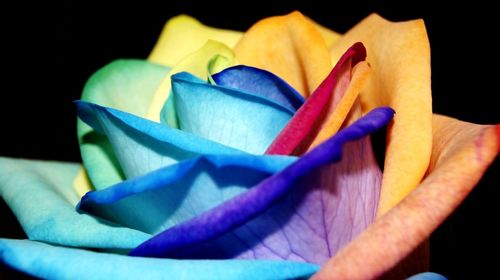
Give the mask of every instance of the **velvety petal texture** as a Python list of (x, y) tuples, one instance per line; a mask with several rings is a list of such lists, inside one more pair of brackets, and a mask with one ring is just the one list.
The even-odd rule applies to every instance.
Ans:
[(218, 85), (229, 87), (252, 93), (268, 99), (294, 112), (304, 103), (304, 98), (291, 86), (279, 77), (270, 72), (258, 68), (242, 65), (238, 65), (226, 69), (212, 76), (214, 82)]
[(387, 21), (378, 15), (372, 14), (351, 29), (332, 45), (330, 52), (332, 61), (337, 61), (349, 46), (357, 42), (362, 42), (367, 50), (367, 60), (373, 70), (373, 75), (360, 97), (364, 112), (379, 106), (389, 106), (397, 112), (394, 122), (388, 130), (381, 198), (378, 214), (380, 216), (393, 207), (419, 184), (427, 169), (431, 153), (432, 141), (432, 111), (430, 57), (430, 48), (425, 26), (422, 20), (395, 23)]
[(283, 279), (306, 279), (319, 269), (317, 265), (279, 261), (259, 261), (227, 260), (223, 261), (205, 260), (196, 261), (190, 260), (181, 260), (146, 258), (133, 258), (120, 255), (94, 252), (78, 249), (64, 248), (27, 240), (0, 239), (0, 256), (7, 265), (31, 275), (45, 279), (201, 279), (225, 279), (229, 280), (240, 279), (266, 279), (270, 280)]
[(242, 152), (183, 131), (171, 128), (125, 112), (81, 101), (77, 103), (79, 117), (98, 132), (106, 136), (126, 177), (131, 178), (145, 174), (162, 167), (173, 164), (186, 159), (192, 158), (200, 154), (241, 154)]
[[(356, 162), (356, 158), (349, 159), (341, 166), (325, 166), (340, 161), (344, 144), (348, 142), (358, 140), (387, 124), (395, 113), (389, 108), (379, 108), (374, 110), (277, 174), (263, 181), (248, 191), (184, 223), (175, 226), (157, 235), (131, 252), (135, 256), (154, 256), (215, 257), (276, 258), (322, 263), (337, 250), (366, 227), (374, 218), (378, 193), (377, 187), (380, 177), (380, 171), (372, 172), (376, 165), (370, 154), (369, 141), (361, 142), (344, 149), (353, 153), (368, 155), (367, 162), (360, 161)], [(206, 245), (218, 237), (222, 237), (211, 244)], [(350, 173), (345, 171), (351, 167)]]
[(67, 246), (101, 248), (132, 249), (150, 237), (150, 235), (119, 225), (104, 221), (92, 216), (77, 213), (74, 208), (80, 198), (72, 187), (73, 179), (81, 166), (77, 164), (45, 161), (34, 161), (5, 158), (0, 158), (0, 194), (16, 216), (24, 231), (30, 239)]
[[(292, 119), (273, 142), (266, 152), (268, 154), (288, 154), (301, 155), (311, 148), (313, 143), (325, 140), (333, 135), (340, 127), (354, 103), (360, 89), (354, 81), (352, 84), (356, 86), (351, 87), (353, 67), (363, 61), (366, 56), (366, 51), (361, 43), (356, 43), (346, 51), (339, 61), (326, 78), (301, 108), (297, 112)], [(367, 79), (362, 79), (363, 84)], [(337, 110), (341, 103), (340, 110)]]
[(435, 115), (433, 119), (433, 135), (434, 141), (428, 175), (418, 188), (416, 189), (399, 204), (366, 229), (359, 237), (349, 244), (327, 263), (312, 279), (370, 279), (375, 278), (388, 270), (409, 254), (434, 231), (461, 202), (477, 183), (487, 168), (499, 153), (500, 147), (500, 125), (493, 126), (477, 125), (456, 120), (451, 118)]
[(159, 169), (140, 177), (126, 181), (101, 191), (87, 193), (82, 199), (78, 208), (127, 226), (153, 234), (192, 218), (245, 191), (264, 179), (286, 167), (297, 159), (292, 157), (260, 156), (245, 155), (229, 156), (218, 155), (198, 157), (191, 160), (186, 160), (178, 164)]
[(175, 109), (177, 113), (180, 129), (213, 141), (254, 154), (263, 154), (273, 140), (293, 116), (294, 111), (259, 95), (216, 85), (212, 85), (186, 72), (172, 76), (172, 89)]
[[(85, 101), (125, 111), (140, 116), (145, 116), (150, 103), (156, 90), (164, 76), (168, 73), (169, 68), (138, 60), (118, 60), (109, 64), (98, 71), (89, 79), (85, 86), (81, 99)], [(119, 165), (109, 142), (104, 135), (98, 133), (92, 128), (80, 120), (78, 120), (77, 127), (81, 153), (84, 166), (95, 188), (101, 189), (121, 181), (125, 178)]]

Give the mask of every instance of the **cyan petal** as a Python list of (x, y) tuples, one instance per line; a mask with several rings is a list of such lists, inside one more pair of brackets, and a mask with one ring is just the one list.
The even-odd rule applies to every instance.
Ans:
[(100, 248), (116, 248), (129, 249), (133, 248), (151, 236), (145, 233), (104, 222), (92, 216), (77, 213), (74, 208), (79, 198), (72, 186), (73, 180), (80, 166), (78, 164), (43, 161), (33, 161), (4, 158), (0, 158), (0, 194), (12, 210), (29, 238), (35, 240), (68, 246)]
[(427, 272), (423, 273), (420, 273), (407, 278), (407, 280), (447, 280), (447, 278), (439, 274), (431, 272)]
[(317, 271), (319, 267), (312, 264), (280, 261), (210, 260), (179, 260), (132, 257), (53, 246), (37, 242), (24, 240), (0, 239), (0, 260), (11, 267), (37, 277), (45, 279), (195, 279), (199, 280), (210, 279), (231, 280), (250, 279), (274, 280), (285, 279), (306, 279)]
[(211, 76), (216, 84), (252, 93), (261, 96), (281, 105), (294, 112), (304, 103), (304, 98), (292, 87), (282, 79), (268, 71), (253, 67), (241, 65), (236, 65)]
[[(162, 79), (168, 73), (169, 68), (139, 60), (117, 60), (105, 66), (92, 75), (86, 84), (81, 98), (82, 100), (117, 109), (141, 116), (146, 114), (153, 96)], [(124, 179), (121, 169), (118, 164), (107, 139), (102, 135), (98, 134), (90, 127), (80, 120), (78, 120), (77, 127), (82, 159), (90, 179), (96, 189), (101, 189), (121, 181)]]
[(194, 217), (243, 192), (260, 181), (281, 170), (297, 159), (293, 157), (272, 156), (237, 155), (224, 156), (219, 155), (215, 156), (202, 156), (160, 169), (154, 171), (143, 176), (128, 180), (101, 191), (89, 192), (83, 197), (79, 205), (79, 209), (101, 216), (121, 224), (153, 234), (164, 230)]
[(180, 128), (185, 131), (190, 132), (225, 145), (256, 154), (262, 154), (293, 115), (294, 112), (280, 105), (260, 96), (229, 88), (210, 84), (186, 72), (182, 72), (172, 76), (172, 84), (173, 100), (177, 114)]
[(133, 178), (165, 166), (203, 154), (244, 154), (242, 152), (215, 142), (155, 122), (121, 111), (81, 101), (77, 103), (78, 114), (81, 119), (92, 127), (98, 132), (105, 135), (111, 144), (112, 149), (121, 166), (126, 178)]
[[(139, 256), (205, 258), (229, 258), (233, 257), (254, 258), (274, 258), (323, 263), (371, 222), (375, 214), (380, 185), (380, 174), (370, 148), (370, 142), (364, 137), (387, 124), (392, 118), (394, 111), (386, 107), (374, 110), (317, 147), (283, 170), (242, 194), (184, 223), (179, 224), (155, 236), (132, 251), (130, 255)], [(343, 153), (347, 161), (336, 166), (331, 164), (340, 161)], [(342, 182), (348, 185), (338, 185)]]

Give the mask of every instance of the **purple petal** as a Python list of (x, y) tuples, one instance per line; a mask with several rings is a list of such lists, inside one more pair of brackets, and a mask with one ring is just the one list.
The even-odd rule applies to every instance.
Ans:
[(216, 84), (233, 88), (240, 90), (247, 91), (266, 98), (285, 107), (294, 112), (304, 103), (304, 98), (292, 87), (285, 81), (271, 72), (258, 68), (242, 65), (238, 65), (226, 69), (213, 75), (212, 77)]
[[(373, 221), (380, 187), (380, 171), (375, 163), (368, 138), (361, 139), (389, 123), (395, 111), (385, 106), (372, 111), (349, 127), (340, 131), (334, 136), (279, 173), (265, 180), (247, 192), (232, 199), (184, 223), (175, 226), (157, 235), (139, 246), (129, 254), (135, 256), (176, 257), (205, 258), (209, 257), (227, 258), (232, 257), (282, 259), (306, 261), (320, 264), (324, 262), (341, 247), (352, 239), (369, 224)], [(343, 148), (346, 159), (340, 164), (332, 164), (341, 160)], [(356, 140), (360, 140), (353, 143), (345, 144)]]

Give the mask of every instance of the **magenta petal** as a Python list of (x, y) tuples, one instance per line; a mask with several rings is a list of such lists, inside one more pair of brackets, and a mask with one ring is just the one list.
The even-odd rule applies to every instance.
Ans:
[[(380, 189), (380, 172), (374, 160), (369, 139), (365, 137), (388, 123), (395, 112), (389, 108), (378, 108), (334, 136), (279, 173), (265, 180), (250, 190), (184, 223), (175, 226), (159, 234), (142, 244), (130, 253), (134, 256), (143, 256), (185, 258), (255, 258), (296, 260), (322, 264), (373, 221)], [(344, 160), (337, 164), (341, 159), (344, 152)]]
[(321, 128), (323, 118), (327, 115), (328, 111), (334, 108), (342, 96), (332, 96), (335, 88), (342, 85), (341, 81), (344, 75), (350, 75), (351, 69), (359, 62), (365, 60), (366, 56), (366, 50), (362, 43), (357, 42), (347, 50), (326, 78), (300, 108), (293, 117), (268, 148), (265, 154), (300, 155), (305, 153)]

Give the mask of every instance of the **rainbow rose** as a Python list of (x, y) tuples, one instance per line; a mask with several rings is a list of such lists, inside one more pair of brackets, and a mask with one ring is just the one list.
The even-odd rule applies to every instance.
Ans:
[[(76, 102), (78, 113), (78, 134), (83, 164), (0, 158), (0, 193), (16, 216), (30, 240), (0, 239), (0, 259), (7, 265), (32, 275), (45, 278), (289, 279), (372, 279), (381, 276), (398, 279), (428, 270), (425, 245), (430, 234), (465, 198), (497, 155), (500, 147), (500, 125), (476, 125), (432, 113), (431, 99), (430, 50), (425, 28), (421, 20), (396, 23), (388, 22), (374, 13), (343, 35), (324, 28), (296, 11), (288, 15), (262, 19), (244, 33), (207, 27), (188, 16), (178, 16), (168, 22), (148, 60), (118, 60), (97, 71), (87, 82), (80, 101)], [(387, 126), (387, 144), (382, 172), (373, 154), (370, 135)], [(439, 275), (427, 273), (413, 276), (440, 279)]]

